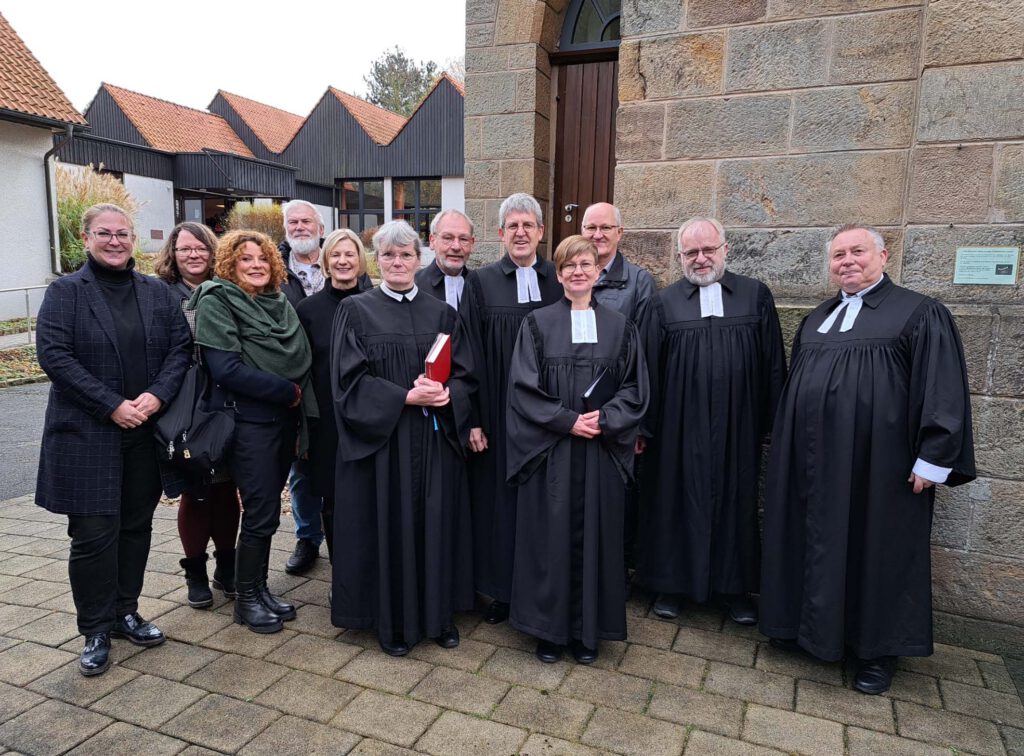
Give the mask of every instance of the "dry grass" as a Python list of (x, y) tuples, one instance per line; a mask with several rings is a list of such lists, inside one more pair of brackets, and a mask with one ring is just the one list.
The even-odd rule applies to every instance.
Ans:
[(85, 262), (84, 244), (80, 236), (82, 215), (90, 206), (102, 203), (112, 203), (123, 208), (133, 219), (141, 206), (115, 176), (104, 173), (90, 165), (83, 169), (57, 164), (55, 174), (59, 238), (62, 270), (67, 273), (76, 270)]

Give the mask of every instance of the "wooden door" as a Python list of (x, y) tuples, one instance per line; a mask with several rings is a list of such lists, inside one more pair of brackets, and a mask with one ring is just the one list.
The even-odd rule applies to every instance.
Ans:
[(562, 238), (579, 232), (583, 212), (588, 205), (603, 201), (612, 202), (615, 159), (618, 60), (561, 65), (558, 71), (553, 217), (549, 225), (553, 249)]

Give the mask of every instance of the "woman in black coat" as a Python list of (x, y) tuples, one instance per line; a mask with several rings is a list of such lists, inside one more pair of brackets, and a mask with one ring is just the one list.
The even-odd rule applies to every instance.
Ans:
[(176, 395), (189, 362), (189, 333), (178, 300), (162, 281), (135, 273), (132, 254), (135, 235), (131, 217), (117, 205), (103, 204), (90, 207), (82, 218), (82, 234), (87, 254), (86, 264), (77, 272), (54, 281), (47, 290), (38, 314), (37, 351), (39, 363), (52, 381), (44, 426), (35, 502), (51, 512), (68, 514), (70, 538), (69, 576), (77, 612), (78, 629), (87, 639), (80, 658), (80, 670), (84, 676), (102, 674), (109, 666), (110, 636), (123, 637), (139, 646), (155, 646), (165, 641), (162, 632), (136, 612), (150, 546), (153, 514), (163, 488), (153, 436), (153, 416)]
[[(212, 480), (191, 481), (181, 495), (178, 508), (177, 523), (184, 556), (180, 563), (184, 569), (188, 592), (188, 604), (194, 608), (206, 608), (214, 603), (207, 572), (207, 544), (213, 539), (216, 565), (212, 584), (230, 598), (235, 596), (234, 581), (235, 544), (240, 520), (240, 506), (235, 485), (228, 472), (218, 472)], [(156, 258), (154, 270), (158, 277), (165, 281), (179, 298), (191, 335), (195, 337), (195, 311), (184, 308), (198, 286), (213, 277), (217, 239), (207, 226), (193, 222), (183, 222), (174, 228)], [(198, 359), (198, 347), (193, 348), (193, 360)]]
[(319, 418), (311, 425), (309, 454), (310, 466), (315, 492), (323, 501), (322, 511), (323, 527), (329, 555), (333, 562), (333, 523), (335, 499), (335, 467), (338, 442), (337, 426), (334, 418), (330, 370), (331, 346), (334, 320), (338, 306), (347, 298), (373, 288), (365, 274), (367, 267), (365, 250), (361, 241), (354, 231), (343, 227), (329, 234), (323, 243), (322, 261), (329, 280), (322, 290), (300, 301), (295, 308), (311, 346), (313, 384), (319, 410)]

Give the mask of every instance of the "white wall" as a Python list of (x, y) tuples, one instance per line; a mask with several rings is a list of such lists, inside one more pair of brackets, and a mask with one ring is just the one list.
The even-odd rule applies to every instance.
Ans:
[(334, 230), (334, 212), (332, 208), (328, 206), (319, 205), (314, 203), (314, 207), (318, 210), (323, 220), (325, 228), (325, 236)]
[(461, 175), (456, 177), (442, 177), (441, 182), (442, 202), (441, 206), (443, 210), (454, 209), (465, 212), (465, 202), (464, 179)]
[[(42, 156), (53, 146), (50, 130), (0, 121), (0, 182), (4, 198), (0, 205), (0, 289), (28, 286), (46, 285), (51, 276), (47, 207)], [(25, 315), (25, 292), (0, 293), (0, 320)], [(30, 310), (34, 315), (42, 298), (42, 290), (30, 292)]]
[[(132, 195), (139, 207), (134, 221), (139, 244), (146, 252), (156, 252), (162, 247), (174, 226), (174, 187), (173, 182), (125, 173), (123, 177), (125, 189)], [(162, 238), (154, 239), (154, 231), (162, 233)]]

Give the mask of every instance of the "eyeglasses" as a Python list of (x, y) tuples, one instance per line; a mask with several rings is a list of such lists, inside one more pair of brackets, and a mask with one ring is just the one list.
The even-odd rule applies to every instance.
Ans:
[(397, 254), (390, 252), (385, 252), (378, 255), (379, 260), (390, 264), (397, 260), (400, 260), (404, 263), (411, 263), (417, 259), (416, 255), (412, 253), (405, 253)]
[(608, 235), (613, 231), (620, 227), (619, 226), (609, 225), (600, 225), (588, 224), (582, 226), (582, 231), (587, 235), (593, 235), (599, 230), (604, 235)]
[(703, 255), (705, 257), (711, 257), (717, 253), (720, 249), (725, 246), (726, 242), (724, 242), (714, 247), (704, 247), (697, 249), (690, 249), (681, 251), (682, 256), (689, 261), (695, 260), (699, 255)]
[(176, 254), (180, 254), (188, 256), (194, 254), (200, 256), (209, 256), (210, 250), (205, 247), (183, 247), (181, 248), (175, 248), (174, 251)]
[(459, 241), (460, 245), (467, 246), (474, 242), (474, 237), (465, 235), (456, 236), (452, 234), (441, 234), (439, 238), (446, 245), (452, 245), (457, 240)]
[(572, 262), (564, 263), (561, 267), (561, 272), (574, 272), (578, 270), (584, 273), (591, 273), (596, 267), (594, 263), (590, 261), (583, 261), (578, 263)]
[(99, 231), (92, 231), (90, 232), (94, 238), (105, 244), (108, 243), (115, 238), (122, 243), (127, 243), (133, 238), (133, 234), (131, 232), (121, 231), (115, 233), (105, 230), (101, 230)]
[(538, 229), (538, 224), (531, 222), (525, 222), (521, 223), (515, 222), (511, 222), (504, 226), (505, 230), (514, 234), (518, 232), (520, 229), (527, 233), (532, 233)]

